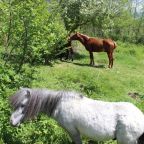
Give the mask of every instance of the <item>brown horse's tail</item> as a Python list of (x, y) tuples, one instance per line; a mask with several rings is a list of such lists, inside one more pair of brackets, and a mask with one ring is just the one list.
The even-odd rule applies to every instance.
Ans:
[(114, 50), (117, 46), (117, 45), (115, 41), (113, 41), (114, 45)]
[(117, 43), (114, 41), (113, 40), (114, 46), (114, 50), (117, 46)]

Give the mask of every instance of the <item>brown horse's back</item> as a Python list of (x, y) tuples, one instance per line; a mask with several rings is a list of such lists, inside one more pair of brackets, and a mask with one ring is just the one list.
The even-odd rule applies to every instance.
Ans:
[(113, 51), (116, 47), (116, 43), (111, 39), (104, 39), (103, 42), (103, 46), (105, 50), (105, 52), (113, 52)]
[(116, 43), (111, 39), (104, 39), (96, 38), (90, 37), (92, 38), (88, 38), (90, 39), (88, 40), (86, 45), (85, 46), (88, 51), (95, 52), (106, 52), (113, 51), (116, 47)]
[(95, 38), (91, 38), (93, 37), (89, 38), (89, 39), (86, 45), (85, 46), (88, 51), (95, 52), (103, 52), (104, 51), (103, 44), (103, 39)]

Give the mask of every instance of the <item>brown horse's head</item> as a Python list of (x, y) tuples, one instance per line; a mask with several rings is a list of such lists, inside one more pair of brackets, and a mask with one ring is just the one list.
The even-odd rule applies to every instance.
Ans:
[(80, 35), (79, 31), (78, 33), (77, 31), (76, 33), (69, 37), (69, 39), (70, 41), (75, 40), (77, 40), (81, 38)]

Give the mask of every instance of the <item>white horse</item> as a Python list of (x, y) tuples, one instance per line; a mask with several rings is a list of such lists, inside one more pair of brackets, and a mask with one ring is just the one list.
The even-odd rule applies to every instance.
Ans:
[(132, 104), (127, 102), (106, 102), (94, 100), (86, 97), (80, 94), (74, 92), (58, 91), (54, 91), (43, 89), (35, 89), (23, 88), (10, 98), (11, 105), (15, 109), (10, 118), (10, 122), (13, 126), (17, 126), (25, 120), (35, 118), (38, 114), (38, 113), (42, 112), (46, 114), (56, 120), (69, 134), (72, 140), (76, 144), (82, 144), (82, 141), (80, 137), (80, 134), (88, 137), (93, 139), (102, 141), (112, 139), (116, 139), (118, 144), (144, 144), (144, 116), (142, 112), (138, 108)]

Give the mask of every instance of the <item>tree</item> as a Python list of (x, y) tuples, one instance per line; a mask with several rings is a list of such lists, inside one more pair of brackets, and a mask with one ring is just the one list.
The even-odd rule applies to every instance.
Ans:
[(93, 18), (103, 13), (103, 10), (101, 10), (103, 4), (103, 0), (99, 0), (95, 1), (91, 0), (61, 0), (60, 3), (60, 5), (63, 11), (62, 12), (62, 18), (63, 18), (66, 30), (70, 33), (72, 32), (81, 26), (85, 25), (90, 22), (91, 22)]

